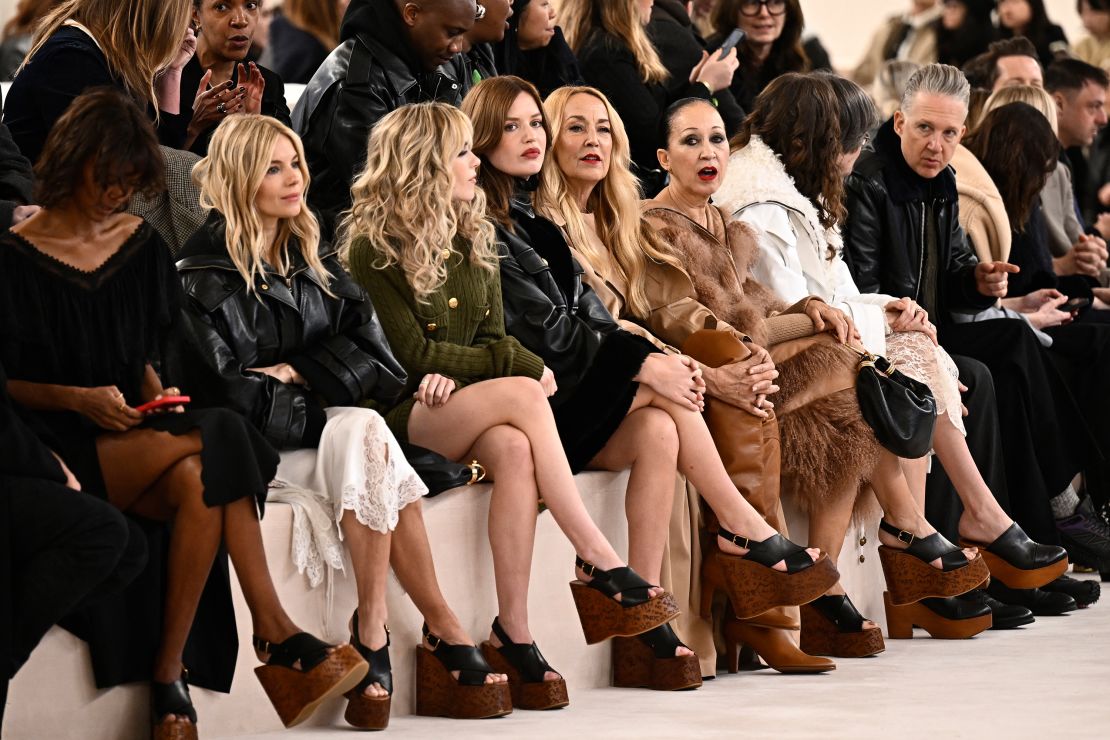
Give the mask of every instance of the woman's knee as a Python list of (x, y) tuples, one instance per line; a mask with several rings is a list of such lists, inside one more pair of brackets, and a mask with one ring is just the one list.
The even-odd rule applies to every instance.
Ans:
[(185, 456), (177, 461), (166, 470), (160, 481), (170, 501), (178, 507), (194, 502), (203, 502), (204, 485), (203, 480), (203, 465), (199, 454)]
[(655, 459), (660, 458), (673, 459), (677, 457), (680, 445), (679, 435), (674, 419), (668, 412), (658, 408), (641, 408), (629, 415), (624, 423), (630, 424), (638, 456), (645, 456)]
[(526, 434), (516, 427), (509, 425), (498, 425), (490, 429), (480, 438), (481, 456), (486, 457), (489, 465), (502, 469), (502, 475), (505, 469), (510, 468), (517, 471), (530, 473), (533, 469), (532, 446)]

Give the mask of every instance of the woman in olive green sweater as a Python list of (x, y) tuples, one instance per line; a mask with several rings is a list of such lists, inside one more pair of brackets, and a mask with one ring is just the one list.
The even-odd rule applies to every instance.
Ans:
[(483, 646), (486, 657), (510, 677), (516, 707), (544, 708), (566, 704), (565, 685), (536, 649), (528, 625), (527, 596), (538, 502), (541, 498), (578, 553), (578, 581), (571, 584), (587, 641), (594, 642), (618, 634), (635, 635), (661, 625), (679, 613), (672, 595), (644, 581), (625, 565), (587, 513), (576, 489), (547, 398), (556, 392), (554, 376), (541, 359), (505, 335), (494, 228), (486, 216), (484, 195), (475, 187), (479, 159), (469, 151), (472, 133), (468, 119), (454, 107), (433, 103), (401, 107), (381, 120), (371, 133), (366, 168), (352, 187), (353, 203), (341, 226), (342, 244), (352, 273), (372, 297), (392, 349), (409, 374), (411, 398), (383, 412), (395, 435), (456, 460), (479, 459), (495, 481), (490, 507), (489, 528), (499, 606), (489, 643)]

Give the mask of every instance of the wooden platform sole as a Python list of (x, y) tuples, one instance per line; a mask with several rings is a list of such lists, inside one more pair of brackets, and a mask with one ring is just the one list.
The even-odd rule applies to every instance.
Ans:
[(416, 715), (435, 716), (457, 719), (483, 719), (503, 716), (511, 713), (513, 708), (510, 688), (507, 682), (477, 685), (462, 685), (430, 651), (422, 647), (416, 647)]
[(569, 705), (569, 696), (564, 678), (540, 682), (524, 682), (520, 672), (487, 640), (480, 645), (483, 656), (495, 672), (506, 674), (509, 679), (512, 706), (517, 709), (541, 711), (561, 708)]
[(992, 578), (995, 578), (1011, 589), (1026, 589), (1039, 588), (1052, 582), (1067, 571), (1069, 564), (1067, 556), (1055, 563), (1037, 569), (1024, 569), (1017, 567), (1000, 557), (986, 550), (984, 545), (970, 544), (961, 541), (961, 547), (978, 547)]
[(857, 632), (842, 632), (820, 612), (810, 605), (803, 605), (801, 609), (801, 626), (800, 647), (802, 651), (810, 655), (822, 655), (846, 658), (860, 658), (876, 655), (886, 650), (880, 627), (874, 627)]
[(992, 615), (988, 614), (970, 619), (953, 620), (942, 617), (920, 603), (905, 604), (901, 605), (893, 603), (889, 592), (884, 592), (884, 604), (888, 627), (888, 634), (891, 639), (913, 639), (913, 626), (924, 628), (933, 638), (944, 639), (968, 639), (992, 627)]
[(656, 657), (652, 649), (636, 638), (622, 638), (614, 638), (612, 648), (613, 686), (624, 688), (645, 688), (662, 691), (692, 690), (700, 687), (702, 683), (700, 664), (696, 655), (690, 655), (661, 658)]
[(357, 689), (347, 692), (348, 703), (344, 715), (345, 721), (353, 727), (363, 730), (384, 730), (388, 725), (390, 716), (391, 702), (391, 696), (369, 697)]
[(777, 607), (802, 605), (817, 599), (839, 580), (839, 572), (825, 553), (809, 567), (793, 575), (767, 567), (741, 557), (714, 552), (704, 562), (702, 573), (702, 589), (701, 612), (704, 617), (709, 615), (715, 591), (724, 591), (728, 596), (736, 616), (742, 619), (749, 619)]
[(570, 586), (587, 644), (593, 644), (618, 636), (631, 637), (642, 633), (666, 623), (682, 613), (672, 593), (666, 592), (646, 602), (625, 608), (619, 602), (588, 586), (583, 581), (571, 581)]
[(369, 666), (351, 645), (340, 645), (322, 662), (307, 672), (281, 666), (262, 665), (256, 668), (255, 673), (284, 725), (290, 727), (303, 723), (325, 700), (345, 693), (359, 683), (369, 670)]
[(891, 601), (895, 605), (911, 604), (930, 597), (951, 597), (966, 593), (988, 581), (990, 573), (981, 553), (960, 569), (945, 572), (902, 550), (881, 544), (878, 550)]

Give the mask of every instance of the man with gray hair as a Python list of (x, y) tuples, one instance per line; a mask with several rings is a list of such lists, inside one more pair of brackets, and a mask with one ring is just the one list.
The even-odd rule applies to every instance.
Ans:
[[(844, 258), (860, 291), (912, 297), (937, 325), (939, 342), (952, 354), (967, 385), (974, 385), (965, 374), (969, 357), (986, 365), (1001, 403), (997, 405), (1005, 469), (1013, 517), (1034, 540), (1054, 543), (1058, 538), (1049, 499), (1067, 490), (1074, 475), (1090, 461), (1091, 446), (1079, 411), (1065, 384), (1028, 324), (1021, 319), (1003, 318), (971, 323), (954, 323), (952, 313), (977, 313), (1007, 294), (1008, 276), (1020, 268), (1005, 262), (978, 262), (960, 225), (956, 176), (949, 163), (965, 131), (970, 86), (958, 68), (933, 63), (917, 70), (908, 81), (899, 111), (879, 129), (871, 150), (862, 153), (846, 183), (847, 218), (844, 229)], [(1004, 602), (1026, 605), (1036, 613), (1067, 609), (1070, 598), (1058, 593), (1016, 593), (998, 583), (991, 586), (991, 593)], [(949, 607), (950, 618), (963, 618), (957, 608)]]

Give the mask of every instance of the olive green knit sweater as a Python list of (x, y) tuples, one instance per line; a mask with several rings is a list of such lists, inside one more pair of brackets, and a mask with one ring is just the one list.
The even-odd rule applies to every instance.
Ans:
[(449, 259), (446, 283), (421, 302), (417, 301), (400, 267), (395, 265), (385, 269), (376, 269), (373, 265), (379, 253), (364, 237), (352, 242), (349, 256), (350, 272), (370, 296), (394, 354), (409, 374), (400, 404), (388, 409), (379, 408), (398, 439), (407, 440), (408, 417), (414, 402), (412, 396), (425, 374), (436, 373), (452, 378), (458, 388), (487, 379), (509, 376), (541, 377), (544, 365), (542, 359), (525, 348), (514, 338), (505, 336), (502, 298), (499, 272), (485, 270), (469, 262), (469, 255), (454, 253)]

